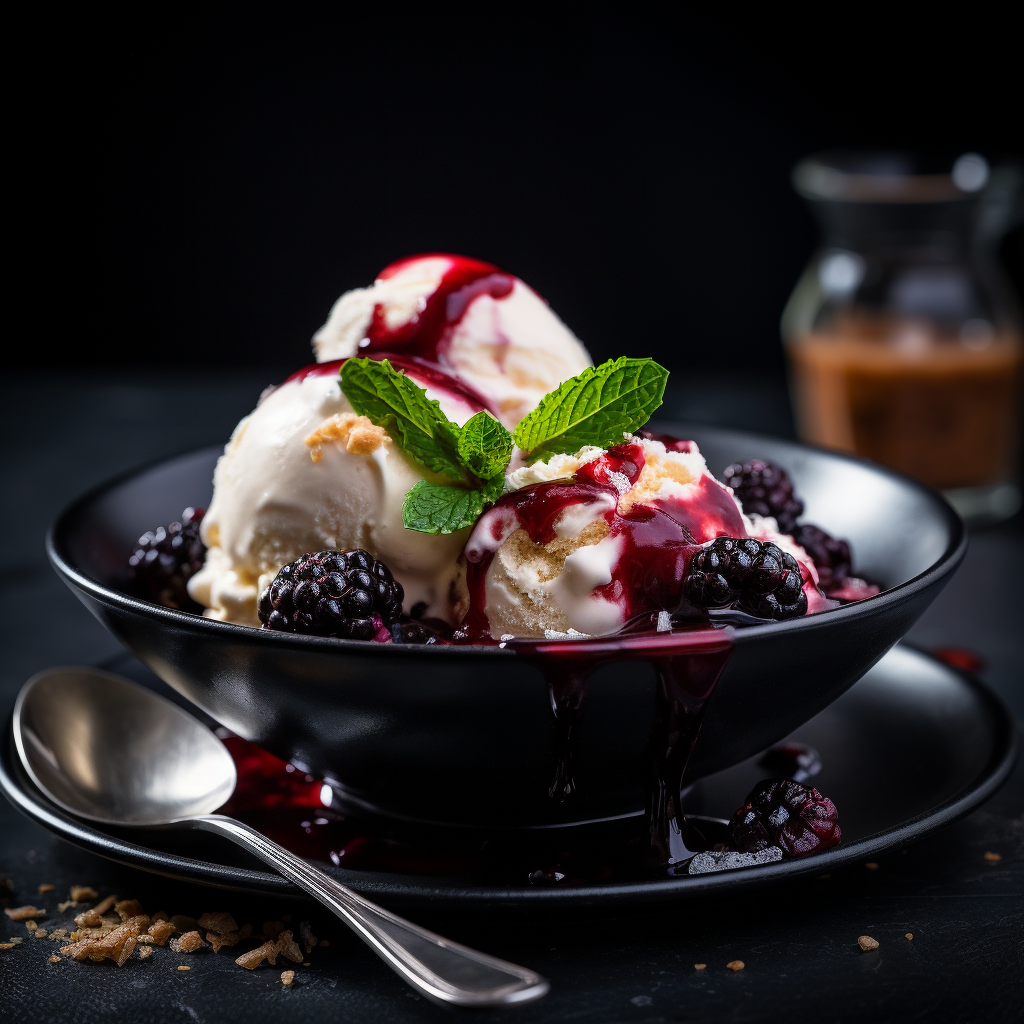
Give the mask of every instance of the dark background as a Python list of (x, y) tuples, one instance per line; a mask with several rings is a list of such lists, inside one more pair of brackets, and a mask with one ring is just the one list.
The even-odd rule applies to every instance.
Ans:
[[(728, 367), (778, 372), (782, 364), (777, 328), (782, 307), (815, 242), (815, 225), (788, 183), (791, 166), (806, 153), (837, 146), (981, 151), (994, 159), (1022, 152), (1015, 59), (998, 49), (1007, 29), (971, 22), (932, 39), (884, 25), (852, 27), (751, 23), (744, 14), (714, 28), (588, 13), (586, 22), (556, 25), (519, 7), (373, 19), (289, 20), (256, 6), (236, 23), (66, 23), (52, 48), (44, 26), (21, 41), (44, 60), (18, 90), (14, 116), (28, 144), (17, 151), (28, 203), (16, 302), (31, 302), (32, 327), (13, 357), (13, 364), (165, 368), (251, 366), (283, 373), (310, 360), (309, 339), (341, 291), (369, 283), (382, 266), (408, 253), (437, 250), (465, 253), (497, 263), (534, 286), (599, 359), (623, 353), (654, 355), (674, 369)], [(1024, 233), (1019, 227), (1004, 244), (1001, 257), (1020, 293), (1024, 288)]]

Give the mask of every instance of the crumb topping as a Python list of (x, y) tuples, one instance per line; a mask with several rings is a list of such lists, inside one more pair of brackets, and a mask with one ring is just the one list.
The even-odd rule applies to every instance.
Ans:
[(368, 455), (392, 440), (384, 429), (372, 423), (367, 417), (349, 412), (334, 415), (325, 420), (319, 427), (305, 438), (304, 442), (310, 449), (310, 456), (313, 462), (317, 463), (322, 459), (323, 445), (336, 441), (341, 442), (351, 454)]

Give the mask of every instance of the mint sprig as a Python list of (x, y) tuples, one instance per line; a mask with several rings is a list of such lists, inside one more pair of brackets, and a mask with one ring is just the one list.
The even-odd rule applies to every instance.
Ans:
[(621, 357), (583, 371), (543, 397), (537, 407), (520, 421), (513, 435), (516, 444), (530, 462), (558, 453), (572, 453), (588, 445), (606, 448), (622, 442), (623, 433), (631, 433), (643, 426), (662, 402), (669, 372), (651, 359)]
[(422, 532), (448, 534), (474, 525), (488, 503), (495, 501), (500, 496), (505, 479), (502, 475), (477, 488), (467, 489), (452, 485), (432, 483), (426, 480), (419, 480), (408, 492), (403, 503), (403, 520), (406, 528)]
[(644, 425), (661, 403), (669, 373), (653, 360), (622, 357), (583, 371), (543, 397), (535, 410), (522, 419), (513, 435), (487, 411), (476, 412), (461, 428), (446, 417), (437, 401), (428, 399), (425, 391), (385, 359), (349, 358), (341, 367), (341, 387), (355, 411), (388, 431), (407, 456), (429, 473), (444, 480), (419, 480), (408, 492), (402, 506), (405, 527), (422, 532), (447, 534), (472, 526), (488, 504), (499, 498), (515, 443), (530, 462), (556, 454), (575, 452), (586, 446), (610, 447)]

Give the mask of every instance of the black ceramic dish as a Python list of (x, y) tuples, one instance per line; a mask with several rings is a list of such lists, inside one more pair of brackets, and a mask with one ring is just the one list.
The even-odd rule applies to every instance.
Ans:
[[(126, 558), (139, 534), (209, 500), (213, 468), (219, 447), (166, 461), (103, 484), (62, 513), (48, 537), (48, 553), (58, 573), (130, 651), (185, 697), (238, 734), (333, 784), (348, 802), (397, 818), (462, 826), (545, 827), (635, 815), (644, 808), (656, 683), (654, 666), (634, 657), (624, 673), (621, 661), (597, 669), (590, 678), (584, 719), (572, 752), (576, 794), (562, 803), (547, 796), (552, 774), (552, 722), (547, 681), (539, 668), (514, 652), (495, 648), (391, 646), (260, 631), (156, 606), (125, 594)], [(852, 541), (856, 572), (883, 585), (882, 595), (819, 615), (737, 629), (731, 654), (708, 705), (685, 775), (688, 782), (729, 767), (773, 744), (833, 702), (906, 633), (958, 567), (967, 546), (962, 522), (940, 495), (898, 474), (855, 459), (768, 438), (701, 427), (661, 424), (661, 429), (696, 440), (717, 475), (729, 462), (762, 456), (787, 468), (807, 506), (805, 519)]]
[[(823, 768), (813, 781), (838, 804), (844, 836), (841, 846), (818, 855), (758, 867), (701, 875), (538, 888), (529, 882), (527, 869), (504, 886), (466, 872), (441, 876), (378, 871), (345, 871), (326, 861), (319, 865), (343, 882), (390, 906), (443, 905), (448, 911), (485, 911), (594, 908), (599, 910), (679, 900), (832, 871), (844, 865), (860, 863), (920, 839), (971, 811), (995, 792), (1014, 765), (1016, 731), (1010, 713), (981, 683), (905, 646), (898, 646), (844, 695), (788, 738), (816, 747), (823, 755)], [(109, 859), (171, 877), (258, 894), (303, 897), (285, 881), (244, 860), (237, 847), (191, 830), (153, 831), (99, 829), (92, 823), (77, 820), (46, 799), (20, 767), (8, 727), (0, 743), (0, 788), (24, 813), (63, 838)], [(698, 782), (684, 797), (689, 812), (727, 816), (766, 770), (754, 758)], [(105, 667), (184, 703), (127, 653)]]

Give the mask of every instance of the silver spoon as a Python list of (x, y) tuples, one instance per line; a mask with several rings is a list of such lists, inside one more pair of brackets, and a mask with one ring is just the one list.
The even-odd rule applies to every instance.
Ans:
[(452, 942), (380, 908), (241, 822), (212, 813), (230, 797), (236, 785), (235, 765), (223, 744), (199, 721), (169, 701), (118, 676), (89, 668), (56, 668), (37, 674), (24, 685), (16, 702), (13, 724), (16, 746), (23, 765), (37, 786), (55, 803), (75, 815), (110, 825), (150, 827), (170, 825), (212, 831), (241, 845), (333, 911), (395, 971), (419, 992), (438, 1003), (483, 1008), (532, 1001), (548, 992), (548, 982), (534, 972)]

